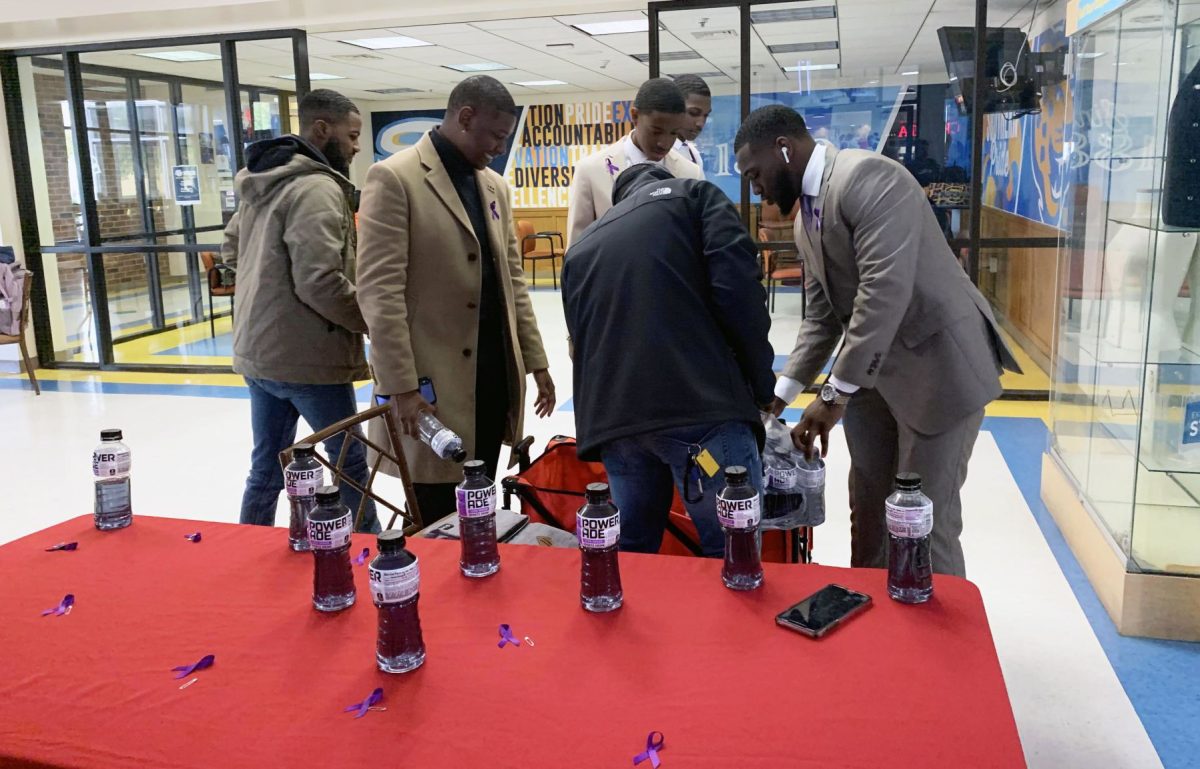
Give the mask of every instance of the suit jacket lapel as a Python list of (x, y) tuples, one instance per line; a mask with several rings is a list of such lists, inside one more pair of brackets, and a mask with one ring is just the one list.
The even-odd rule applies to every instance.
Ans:
[(828, 297), (829, 294), (825, 265), (822, 232), (824, 215), (830, 187), (830, 179), (837, 156), (837, 150), (830, 145), (826, 150), (825, 166), (823, 171), (820, 192), (816, 199), (811, 202), (810, 211), (802, 211), (808, 204), (801, 200), (802, 212), (797, 218), (797, 228), (802, 231), (810, 246), (813, 259), (812, 269), (813, 275)]
[(498, 271), (507, 264), (507, 237), (504, 231), (496, 185), (487, 177), (486, 172), (476, 172), (476, 178), (484, 208), (484, 215), (487, 221), (487, 229)]
[(451, 212), (470, 235), (474, 238), (474, 231), (461, 200), (437, 151), (430, 138), (425, 135), (417, 145), (424, 166), (427, 170), (426, 180), (442, 202)]

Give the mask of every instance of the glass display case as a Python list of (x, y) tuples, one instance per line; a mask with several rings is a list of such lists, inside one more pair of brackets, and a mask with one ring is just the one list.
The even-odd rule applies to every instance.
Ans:
[[(1072, 131), (1062, 158), (1039, 158), (1039, 162), (1070, 164), (1067, 227), (1060, 246), (1060, 315), (1055, 354), (1051, 446), (1045, 474), (1057, 473), (1098, 528), (1123, 574), (1200, 578), (1200, 305), (1200, 7), (1196, 0), (1145, 0), (1123, 3), (1117, 11), (1072, 35)], [(1069, 540), (1073, 526), (1063, 525), (1061, 500), (1053, 500), (1055, 482), (1045, 480), (1046, 499)], [(1127, 602), (1111, 596), (1105, 602), (1120, 627)], [(1096, 583), (1099, 554), (1079, 558)], [(1175, 636), (1160, 629), (1140, 634)]]

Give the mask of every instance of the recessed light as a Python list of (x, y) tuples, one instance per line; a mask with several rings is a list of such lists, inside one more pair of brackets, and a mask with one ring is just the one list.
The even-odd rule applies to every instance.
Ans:
[(839, 48), (839, 42), (835, 40), (826, 41), (793, 43), (774, 45), (768, 46), (769, 51), (773, 54), (779, 54), (831, 50), (835, 50)]
[(407, 93), (421, 93), (422, 91), (418, 89), (403, 87), (393, 87), (395, 88), (373, 89), (367, 89), (367, 92), (383, 95), (387, 95)]
[[(687, 51), (677, 51), (660, 53), (659, 58), (659, 62), (668, 61), (678, 61), (702, 59), (702, 56), (696, 51), (689, 50)], [(635, 54), (631, 56), (642, 63), (648, 63), (651, 55), (647, 54)]]
[(646, 18), (625, 20), (601, 22), (572, 24), (572, 26), (592, 36), (648, 32), (649, 23)]
[(138, 53), (134, 55), (142, 57), (175, 62), (194, 62), (220, 60), (220, 55), (206, 52), (186, 50), (179, 51), (168, 51), (144, 53)]
[[(310, 72), (309, 77), (310, 81), (337, 80), (346, 79), (342, 76), (317, 72)], [(297, 80), (295, 74), (288, 74), (286, 75), (276, 75), (275, 78), (293, 81)]]
[(514, 69), (513, 68), (499, 63), (491, 62), (476, 62), (452, 65), (443, 65), (447, 68), (458, 72), (471, 73), (485, 72)]
[(867, 82), (867, 85), (875, 85), (879, 84), (879, 80), (871, 80)]
[(398, 35), (396, 36), (389, 36), (341, 40), (340, 42), (372, 50), (382, 50), (429, 46), (433, 44), (411, 37)]
[(783, 68), (785, 72), (790, 72), (834, 70), (840, 69), (838, 64), (827, 63), (829, 64), (808, 64), (788, 66)]
[(917, 76), (920, 74), (919, 71), (913, 70), (914, 71), (909, 71), (901, 72), (902, 76)]
[(837, 18), (837, 11), (835, 6), (830, 5), (807, 8), (801, 8), (766, 11), (752, 11), (751, 16), (751, 24), (758, 24), (830, 19)]
[(539, 87), (562, 86), (568, 85), (567, 82), (559, 80), (533, 80), (529, 81), (516, 81), (511, 84), (515, 85), (529, 87)]

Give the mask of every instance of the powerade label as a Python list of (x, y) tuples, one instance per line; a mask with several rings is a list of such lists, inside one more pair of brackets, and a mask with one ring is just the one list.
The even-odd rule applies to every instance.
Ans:
[(920, 507), (900, 507), (890, 503), (885, 503), (885, 513), (889, 533), (897, 537), (910, 538), (921, 538), (927, 536), (931, 533), (933, 525), (933, 507), (931, 502)]
[(620, 519), (619, 512), (604, 518), (586, 517), (581, 513), (577, 513), (577, 533), (580, 545), (583, 549), (606, 549), (617, 545), (620, 539)]
[(818, 466), (807, 468), (798, 468), (797, 475), (800, 485), (809, 489), (823, 489), (825, 485), (825, 467), (823, 464)]
[(333, 550), (349, 545), (352, 531), (352, 517), (348, 509), (345, 514), (335, 520), (308, 520), (308, 539), (313, 550)]
[(404, 602), (418, 595), (420, 578), (418, 560), (412, 563), (399, 569), (378, 570), (373, 568), (369, 569), (370, 590), (375, 602), (382, 604)]
[(795, 488), (799, 481), (798, 468), (794, 467), (772, 467), (767, 472), (767, 477), (768, 485), (775, 489), (784, 490), (789, 490)]
[(479, 518), (494, 514), (496, 507), (496, 490), (494, 485), (488, 488), (474, 489), (456, 488), (457, 508), (458, 515), (463, 518)]
[(96, 478), (110, 477), (128, 473), (131, 467), (131, 453), (127, 450), (96, 449), (93, 454), (93, 473)]
[(717, 513), (720, 524), (726, 528), (749, 529), (757, 527), (761, 519), (761, 512), (760, 497), (756, 495), (748, 499), (727, 499), (721, 495), (717, 496)]
[(317, 488), (323, 485), (324, 475), (322, 468), (314, 468), (302, 470), (285, 470), (285, 477), (286, 492), (289, 497), (310, 497), (315, 496)]

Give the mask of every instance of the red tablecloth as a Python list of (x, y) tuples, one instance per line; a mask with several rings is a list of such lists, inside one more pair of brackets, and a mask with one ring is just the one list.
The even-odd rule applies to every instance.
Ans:
[[(368, 599), (366, 566), (356, 567), (360, 603), (339, 615), (322, 615), (311, 608), (311, 556), (286, 551), (286, 530), (141, 517), (127, 530), (101, 534), (81, 517), (0, 548), (0, 767), (168, 768), (437, 767), (629, 767), (652, 729), (664, 732), (663, 769), (801, 767), (903, 767), (973, 769), (1026, 765), (979, 593), (963, 579), (938, 578), (933, 602), (914, 608), (887, 599), (883, 572), (768, 563), (764, 588), (747, 594), (726, 590), (719, 581), (720, 562), (693, 558), (621, 554), (626, 606), (611, 615), (591, 615), (579, 607), (577, 551), (504, 546), (499, 574), (478, 582), (459, 575), (457, 543), (413, 541), (422, 566), (421, 618), (429, 657), (419, 672), (394, 677), (375, 669), (375, 612)], [(872, 594), (875, 607), (818, 642), (775, 626), (775, 613), (831, 581)], [(212, 653), (217, 663), (184, 691), (170, 670)], [(387, 710), (356, 719), (341, 710), (382, 686)], [(537, 645), (497, 648), (500, 622)], [(70, 615), (40, 617), (68, 592), (77, 597)], [(43, 552), (60, 541), (79, 541), (76, 552)], [(183, 536), (198, 529), (204, 537), (195, 545)], [(356, 552), (373, 541), (357, 537)]]

